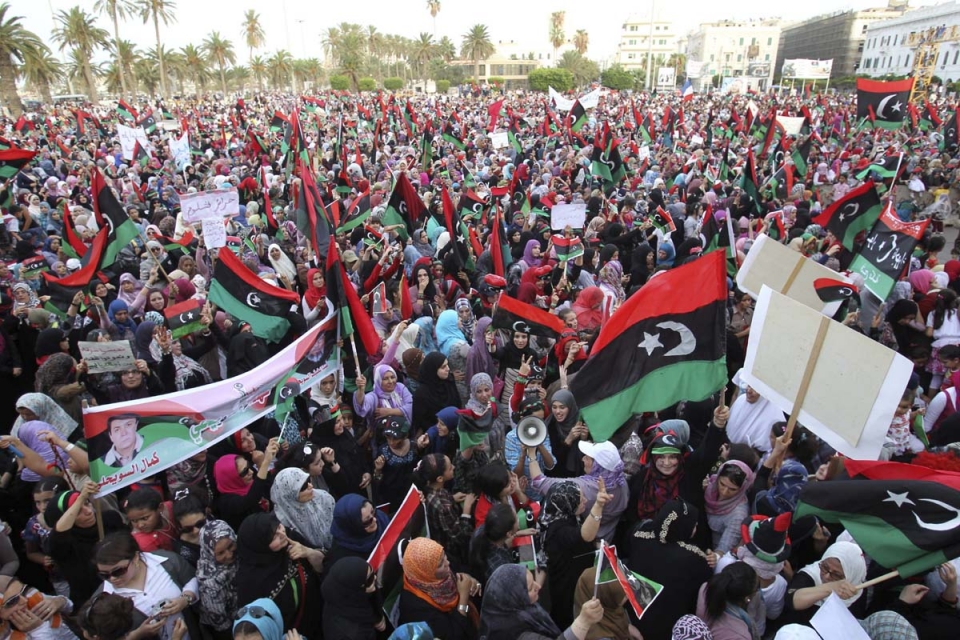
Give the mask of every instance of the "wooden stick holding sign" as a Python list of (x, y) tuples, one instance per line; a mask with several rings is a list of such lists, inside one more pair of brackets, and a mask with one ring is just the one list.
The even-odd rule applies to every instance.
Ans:
[(855, 586), (855, 588), (859, 591), (899, 576), (900, 575), (898, 571), (894, 570)]
[(817, 334), (807, 361), (794, 404), (793, 408), (789, 417), (783, 439), (789, 441), (806, 397), (810, 384), (831, 320), (824, 315), (821, 319)]

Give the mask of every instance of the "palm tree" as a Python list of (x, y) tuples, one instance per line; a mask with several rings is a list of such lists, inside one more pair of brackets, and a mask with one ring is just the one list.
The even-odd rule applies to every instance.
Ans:
[(17, 72), (15, 62), (25, 64), (33, 59), (42, 57), (44, 52), (49, 50), (36, 34), (24, 28), (20, 22), (24, 19), (20, 16), (8, 16), (9, 4), (4, 2), (0, 7), (0, 98), (13, 116), (18, 117), (23, 113), (23, 106), (16, 86)]
[(425, 79), (426, 74), (427, 64), (435, 54), (435, 44), (432, 37), (429, 33), (421, 32), (419, 38), (412, 42), (411, 57), (421, 79)]
[(384, 35), (378, 32), (375, 26), (370, 25), (367, 27), (366, 40), (367, 55), (376, 60), (377, 72), (378, 78), (382, 81), (381, 57), (384, 47)]
[(137, 82), (147, 93), (151, 94), (155, 93), (160, 81), (159, 68), (158, 70), (159, 59), (155, 56), (152, 50), (147, 55), (137, 60), (134, 66), (134, 76)]
[(441, 4), (439, 0), (427, 0), (427, 4), (429, 12), (433, 19), (433, 34), (435, 38), (436, 32), (436, 17), (439, 12), (441, 8)]
[(246, 85), (250, 79), (251, 74), (248, 67), (241, 65), (235, 65), (228, 70), (227, 75), (230, 86), (234, 89), (242, 93), (245, 92)]
[(52, 104), (52, 97), (51, 86), (58, 82), (63, 74), (62, 64), (53, 55), (48, 48), (43, 47), (37, 56), (28, 56), (20, 70), (27, 84), (37, 89), (44, 103)]
[(565, 40), (564, 24), (565, 20), (565, 11), (558, 11), (550, 14), (550, 19), (549, 40), (553, 47), (555, 65), (557, 61), (557, 52), (560, 46), (562, 46)]
[(457, 54), (456, 47), (452, 40), (448, 37), (444, 35), (435, 47), (436, 53), (444, 62), (448, 63), (454, 59)]
[(567, 69), (573, 75), (576, 86), (581, 86), (597, 79), (600, 73), (598, 64), (582, 56), (577, 52), (573, 50), (567, 50), (561, 57), (557, 64), (558, 68)]
[(54, 41), (59, 43), (61, 52), (69, 47), (80, 54), (81, 70), (90, 101), (94, 103), (98, 103), (98, 93), (91, 62), (96, 49), (107, 46), (109, 35), (107, 31), (96, 26), (92, 16), (79, 7), (75, 6), (68, 11), (59, 11), (56, 17), (57, 26), (52, 34)]
[(479, 82), (479, 64), (480, 60), (486, 59), (495, 52), (495, 48), (490, 39), (490, 35), (486, 26), (481, 24), (476, 24), (463, 37), (461, 48), (461, 57), (472, 59), (474, 63), (474, 81)]
[(103, 71), (100, 65), (90, 62), (89, 58), (86, 58), (80, 49), (74, 48), (69, 51), (66, 61), (63, 66), (68, 83), (82, 82), (86, 84), (86, 70), (88, 69), (95, 81), (103, 75)]
[(268, 59), (267, 64), (271, 81), (275, 89), (289, 86), (287, 84), (292, 73), (293, 59), (291, 55), (284, 50), (280, 50)]
[(253, 57), (250, 61), (249, 67), (250, 73), (256, 78), (258, 89), (261, 93), (264, 91), (263, 82), (264, 77), (268, 74), (268, 66), (267, 61), (260, 55)]
[[(135, 14), (136, 8), (132, 0), (96, 0), (93, 9), (97, 14), (108, 17), (111, 21), (113, 25), (114, 37), (114, 46), (119, 49), (120, 38), (119, 31), (119, 20)], [(119, 78), (121, 91), (121, 95), (125, 97), (129, 95), (128, 90), (126, 75), (129, 71), (121, 64), (117, 64), (116, 69)]]
[(573, 38), (573, 45), (576, 51), (581, 55), (585, 54), (589, 45), (589, 36), (586, 30), (582, 29), (577, 29)]
[(188, 76), (193, 83), (197, 92), (200, 93), (206, 88), (206, 82), (209, 77), (208, 60), (202, 48), (192, 44), (184, 47), (181, 50)]
[[(161, 47), (159, 24), (161, 20), (167, 26), (176, 21), (174, 14), (176, 7), (175, 0), (137, 0), (144, 24), (152, 19), (154, 27), (157, 49)], [(165, 97), (167, 92), (165, 63), (163, 56), (159, 56), (159, 69), (160, 91), (161, 97)]]
[(208, 57), (218, 65), (221, 82), (221, 87), (224, 97), (227, 93), (225, 71), (225, 67), (226, 63), (235, 64), (236, 58), (232, 43), (228, 40), (224, 40), (217, 31), (213, 31), (204, 42), (202, 47)]
[(248, 47), (249, 51), (249, 60), (253, 61), (253, 50), (262, 47), (265, 43), (265, 33), (260, 23), (260, 15), (252, 9), (246, 11), (243, 24), (243, 34), (245, 43)]
[(183, 53), (179, 51), (171, 51), (164, 54), (164, 61), (168, 76), (173, 78), (176, 82), (177, 92), (181, 96), (185, 95), (185, 83), (189, 76), (190, 71), (186, 65)]
[(118, 86), (124, 96), (128, 95), (128, 92), (135, 92), (135, 87), (128, 87), (126, 78), (130, 78), (132, 84), (136, 84), (133, 78), (133, 67), (140, 54), (133, 43), (127, 40), (117, 40), (110, 44), (109, 49), (114, 59), (114, 64)]

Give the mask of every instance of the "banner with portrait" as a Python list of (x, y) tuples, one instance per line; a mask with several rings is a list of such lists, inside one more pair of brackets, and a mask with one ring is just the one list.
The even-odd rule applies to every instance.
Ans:
[(145, 399), (116, 403), (84, 409), (84, 430), (90, 462), (90, 478), (100, 485), (100, 497), (160, 472), (208, 448), (258, 419), (266, 416), (328, 375), (338, 372), (337, 323), (329, 302), (326, 318), (290, 345), (256, 368), (237, 376), (195, 388)]

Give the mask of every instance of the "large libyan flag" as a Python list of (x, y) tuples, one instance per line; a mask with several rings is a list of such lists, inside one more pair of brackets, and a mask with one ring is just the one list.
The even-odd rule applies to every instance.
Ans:
[(589, 358), (573, 379), (570, 390), (577, 397), (583, 418), (596, 442), (605, 441), (633, 414), (664, 409), (682, 400), (701, 401), (722, 387), (727, 381), (725, 357), (725, 303), (727, 296), (725, 257), (723, 252), (709, 252), (695, 261), (664, 273), (651, 280), (625, 302), (603, 326)]
[(941, 471), (917, 465), (889, 462), (863, 461), (847, 459), (844, 464), (851, 479), (807, 483), (801, 493), (795, 519), (811, 513), (828, 522), (843, 524), (866, 554), (887, 569), (896, 569), (903, 578), (923, 572), (960, 555), (960, 473)]
[(286, 316), (292, 307), (300, 304), (299, 296), (294, 292), (271, 285), (256, 276), (227, 247), (219, 251), (218, 259), (209, 291), (209, 299), (220, 308), (239, 320), (248, 322), (254, 334), (269, 341), (278, 342), (283, 338), (290, 326)]

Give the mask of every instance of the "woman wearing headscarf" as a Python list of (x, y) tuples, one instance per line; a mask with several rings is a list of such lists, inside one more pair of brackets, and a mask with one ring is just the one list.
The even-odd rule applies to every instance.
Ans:
[(260, 464), (255, 475), (253, 466), (246, 457), (230, 454), (221, 456), (214, 465), (214, 475), (219, 495), (214, 511), (233, 528), (237, 531), (246, 517), (266, 511), (269, 506), (269, 468), (279, 449), (276, 439), (272, 439), (267, 446)]
[(267, 251), (267, 258), (277, 275), (281, 285), (292, 290), (296, 288), (296, 267), (293, 262), (283, 251), (278, 244), (270, 244)]
[(372, 479), (368, 457), (351, 432), (345, 428), (341, 406), (332, 406), (325, 410), (321, 409), (313, 415), (317, 423), (310, 435), (310, 442), (320, 449), (329, 448), (334, 452), (335, 464), (325, 465), (324, 476), (334, 495), (338, 498), (348, 493), (364, 490)]
[[(21, 424), (17, 435), (4, 438), (4, 444), (10, 444), (16, 447), (22, 455), (21, 459), (23, 466), (20, 475), (23, 489), (27, 489), (44, 477), (58, 474), (57, 457), (49, 442), (39, 436), (42, 431), (53, 431), (52, 426), (41, 421), (28, 421)], [(65, 458), (65, 454), (60, 455)]]
[(603, 320), (603, 305), (605, 297), (604, 292), (600, 287), (588, 287), (581, 290), (572, 306), (577, 318), (577, 329), (584, 332), (593, 333), (599, 329)]
[(35, 378), (35, 387), (37, 391), (53, 399), (59, 407), (78, 423), (82, 422), (82, 395), (87, 389), (77, 381), (77, 364), (68, 353), (54, 353), (38, 369)]
[(136, 322), (132, 319), (127, 303), (119, 299), (110, 302), (107, 314), (111, 324), (110, 332), (111, 336), (114, 341), (124, 340), (131, 341), (135, 340), (137, 326)]
[[(202, 386), (211, 382), (211, 377), (207, 369), (191, 358), (183, 354), (181, 340), (174, 340), (171, 345), (170, 354), (174, 370), (176, 390), (180, 391)], [(151, 358), (158, 362), (162, 362), (163, 356), (160, 344), (154, 339), (150, 345), (150, 352)]]
[[(11, 435), (17, 436), (20, 427), (24, 422), (38, 420), (51, 426), (62, 437), (72, 442), (82, 437), (82, 431), (76, 432), (79, 423), (68, 414), (50, 397), (42, 393), (28, 393), (20, 396), (15, 405), (19, 415), (11, 430)], [(76, 437), (72, 437), (76, 433)]]
[(827, 548), (820, 562), (806, 566), (796, 573), (788, 585), (785, 610), (780, 620), (781, 624), (807, 624), (816, 612), (816, 607), (821, 606), (832, 593), (836, 593), (843, 603), (856, 618), (864, 618), (867, 607), (867, 598), (863, 598), (864, 591), (855, 588), (865, 580), (867, 568), (863, 553), (859, 546), (852, 542), (839, 541)]
[(584, 437), (588, 435), (587, 428), (579, 420), (579, 409), (572, 393), (565, 389), (560, 389), (553, 394), (550, 404), (550, 413), (546, 421), (547, 430), (554, 456), (557, 462), (550, 475), (554, 477), (568, 478), (582, 475), (584, 467), (581, 454), (576, 444)]
[(522, 258), (518, 262), (519, 266), (521, 270), (521, 274), (530, 268), (540, 266), (543, 262), (541, 255), (541, 250), (540, 241), (535, 239), (529, 239), (524, 246)]
[(562, 631), (538, 602), (540, 587), (529, 570), (519, 564), (509, 564), (497, 568), (485, 586), (481, 613), (480, 640), (587, 640), (588, 632), (604, 617), (604, 607), (597, 598), (586, 600), (581, 607), (574, 622)]
[(274, 505), (274, 511), (280, 521), (287, 529), (300, 535), (310, 547), (324, 551), (332, 546), (332, 537), (330, 532), (335, 504), (334, 498), (327, 492), (313, 487), (309, 474), (298, 468), (285, 468), (276, 475), (271, 491), (271, 499)]
[(602, 307), (603, 321), (608, 320), (612, 316), (614, 311), (626, 298), (622, 280), (623, 272), (622, 267), (618, 260), (611, 260), (601, 268), (598, 277), (598, 285), (604, 297)]
[(323, 640), (376, 640), (378, 631), (385, 631), (386, 620), (383, 614), (377, 574), (362, 557), (350, 557), (343, 559), (334, 566), (325, 577), (322, 587), (323, 601)]
[(324, 273), (322, 269), (312, 268), (307, 273), (306, 281), (307, 285), (306, 290), (302, 298), (302, 308), (304, 316), (310, 326), (327, 315), (326, 314), (326, 286)]
[(341, 497), (335, 505), (331, 530), (334, 542), (325, 560), (325, 571), (329, 571), (341, 558), (352, 557), (367, 558), (382, 535), (389, 521), (387, 514), (375, 508), (371, 502), (361, 495), (354, 493)]
[(234, 620), (238, 605), (237, 598), (236, 577), (239, 565), (236, 558), (237, 536), (233, 529), (223, 520), (210, 520), (200, 529), (200, 556), (198, 561), (196, 577), (199, 583), (200, 607), (200, 622), (212, 628), (218, 638), (226, 637)]
[(447, 309), (441, 313), (436, 322), (436, 333), (438, 348), (444, 355), (449, 357), (452, 349), (459, 343), (462, 343), (468, 347), (466, 338), (460, 327), (459, 317), (456, 311), (452, 309)]
[(514, 330), (509, 341), (503, 345), (495, 345), (492, 354), (499, 364), (500, 376), (504, 383), (503, 397), (499, 399), (504, 403), (508, 403), (512, 394), (519, 370), (524, 360), (531, 358), (536, 362), (541, 358), (530, 345), (530, 334), (522, 331)]
[(749, 466), (738, 460), (729, 460), (721, 465), (716, 475), (710, 476), (705, 491), (705, 501), (708, 525), (712, 533), (712, 548), (719, 554), (725, 553), (737, 545), (741, 536), (741, 522), (751, 513), (746, 494), (754, 482), (754, 472)]
[(409, 422), (412, 418), (413, 398), (408, 389), (398, 381), (396, 372), (392, 367), (380, 364), (374, 368), (374, 387), (372, 393), (365, 393), (366, 378), (359, 374), (356, 379), (357, 389), (353, 398), (353, 404), (357, 415), (366, 419), (368, 427), (372, 428), (376, 419), (383, 416), (402, 416)]
[(320, 552), (312, 549), (295, 532), (287, 532), (274, 513), (258, 513), (246, 518), (239, 530), (237, 546), (239, 567), (236, 578), (238, 603), (249, 603), (259, 598), (268, 598), (276, 604), (282, 616), (282, 628), (293, 628), (303, 634), (313, 634), (320, 625), (322, 612), (320, 586), (317, 575), (322, 568), (323, 556)]
[(925, 322), (920, 316), (919, 307), (915, 301), (907, 299), (902, 299), (894, 302), (885, 313), (884, 326), (880, 328), (882, 334), (890, 334), (885, 343), (902, 355), (909, 356), (918, 347), (930, 348), (932, 341), (926, 334)]
[(662, 585), (663, 590), (656, 599), (657, 616), (643, 616), (637, 626), (644, 638), (663, 638), (668, 637), (675, 622), (682, 616), (695, 608), (700, 586), (713, 574), (705, 552), (691, 542), (700, 517), (697, 508), (682, 499), (676, 498), (666, 502), (656, 515), (655, 519), (645, 521), (631, 536), (627, 566), (646, 578)]
[(436, 414), (446, 407), (451, 406), (462, 408), (463, 404), (446, 357), (440, 352), (434, 352), (425, 356), (419, 368), (420, 383), (413, 397), (413, 433), (417, 435), (424, 433), (430, 427), (436, 424)]
[(497, 376), (499, 367), (492, 356), (491, 350), (498, 342), (496, 329), (491, 327), (492, 321), (490, 317), (485, 316), (478, 320), (474, 328), (473, 343), (470, 348), (467, 359), (466, 375), (469, 380), (477, 373), (486, 373), (493, 378)]
[(574, 616), (578, 615), (585, 603), (596, 597), (602, 606), (603, 616), (600, 621), (593, 624), (585, 636), (585, 640), (623, 639), (642, 640), (638, 631), (631, 623), (624, 606), (627, 600), (624, 590), (618, 581), (606, 582), (596, 585), (596, 569), (592, 567), (583, 571), (577, 582), (574, 598)]
[(428, 538), (419, 537), (409, 542), (403, 553), (403, 588), (399, 600), (399, 623), (426, 622), (435, 635), (446, 640), (471, 640), (476, 638), (476, 611), (471, 604), (471, 597), (480, 595), (480, 584), (467, 574), (453, 574), (442, 545)]
[(151, 321), (145, 320), (137, 327), (133, 345), (136, 359), (146, 360), (149, 364), (155, 364), (160, 361), (154, 359), (150, 352), (151, 345), (154, 339), (154, 335), (157, 325)]

